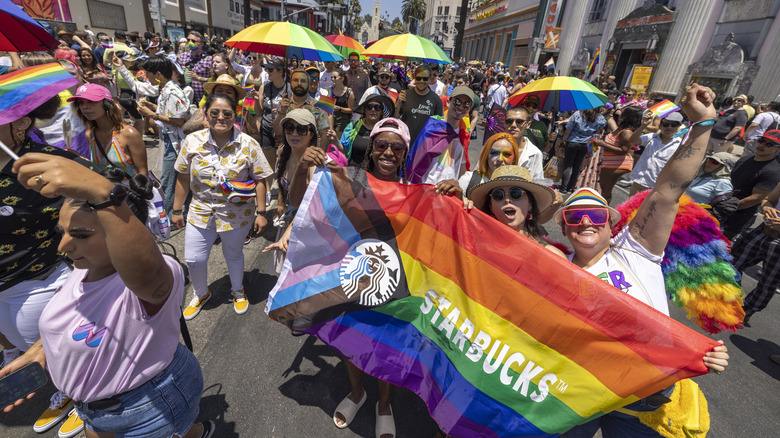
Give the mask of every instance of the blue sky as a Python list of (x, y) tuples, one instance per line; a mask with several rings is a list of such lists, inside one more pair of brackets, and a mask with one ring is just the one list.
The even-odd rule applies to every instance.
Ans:
[[(381, 14), (385, 16), (385, 11), (387, 11), (389, 15), (389, 20), (392, 21), (396, 17), (401, 18), (401, 10), (402, 0), (380, 0), (381, 6)], [(372, 0), (360, 0), (361, 8), (361, 16), (371, 13), (374, 1)]]

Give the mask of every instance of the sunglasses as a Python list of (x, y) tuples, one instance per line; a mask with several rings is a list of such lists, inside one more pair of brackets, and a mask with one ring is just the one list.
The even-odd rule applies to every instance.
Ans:
[(384, 75), (379, 75), (378, 78), (381, 79), (389, 79), (391, 78), (390, 75), (382, 74)]
[(430, 76), (417, 76), (414, 78), (418, 81), (428, 81), (430, 78)]
[(539, 106), (539, 104), (534, 102), (526, 102), (528, 103), (524, 103), (524, 107), (528, 108), (529, 109), (537, 109)]
[(681, 122), (671, 122), (661, 121), (661, 126), (664, 127), (677, 127), (681, 126)]
[(186, 41), (198, 44), (201, 42), (198, 40), (193, 39), (189, 39)]
[(215, 118), (219, 118), (220, 115), (227, 119), (231, 119), (235, 116), (235, 112), (231, 110), (222, 110), (222, 111), (215, 109), (211, 110), (210, 109), (208, 113), (211, 117)]
[(383, 110), (383, 106), (381, 104), (375, 103), (368, 103), (370, 104), (366, 104), (365, 109), (371, 111), (381, 111)]
[(505, 121), (505, 125), (508, 127), (516, 124), (519, 126), (524, 123), (528, 122), (529, 121), (521, 118), (514, 119), (512, 118), (506, 118)]
[[(513, 187), (509, 189), (508, 196), (513, 200), (519, 200), (525, 195), (525, 190), (518, 187)], [(490, 197), (494, 200), (498, 202), (502, 201), (507, 195), (503, 189), (495, 189), (490, 193)]]
[(780, 143), (777, 143), (762, 137), (762, 138), (757, 139), (757, 143), (770, 145), (768, 146), (772, 147), (780, 147)]
[(389, 142), (385, 140), (377, 140), (373, 142), (373, 147), (376, 151), (381, 153), (385, 151), (389, 146), (394, 154), (399, 154), (406, 150), (406, 144), (399, 142)]
[(351, 58), (350, 57), (349, 62), (357, 62), (360, 60), (356, 58)]
[(710, 158), (708, 158), (707, 161), (707, 163), (715, 165), (721, 165), (723, 164), (714, 159)]
[(600, 208), (585, 208), (579, 209), (577, 208), (567, 209), (563, 211), (563, 218), (566, 225), (573, 226), (581, 225), (585, 217), (587, 217), (591, 224), (599, 226), (607, 224), (609, 220), (609, 212), (607, 208)]
[(457, 106), (465, 108), (470, 108), (473, 104), (469, 101), (464, 101), (457, 98), (454, 98), (452, 102), (453, 106)]
[(306, 135), (309, 131), (309, 125), (295, 125), (291, 123), (283, 124), (283, 129), (286, 134), (293, 134), (293, 132), (297, 132), (298, 135), (302, 136)]

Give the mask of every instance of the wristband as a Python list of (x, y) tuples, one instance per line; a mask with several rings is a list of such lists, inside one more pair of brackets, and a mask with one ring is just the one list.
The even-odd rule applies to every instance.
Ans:
[(262, 211), (256, 210), (256, 215), (265, 215), (266, 213), (266, 211)]
[(711, 126), (715, 124), (716, 123), (716, 119), (712, 118), (714, 119), (708, 119), (697, 122), (696, 123), (692, 123), (689, 128), (692, 128), (696, 126)]
[(183, 209), (179, 209), (177, 210), (175, 209), (171, 211), (172, 215), (182, 215), (183, 213)]

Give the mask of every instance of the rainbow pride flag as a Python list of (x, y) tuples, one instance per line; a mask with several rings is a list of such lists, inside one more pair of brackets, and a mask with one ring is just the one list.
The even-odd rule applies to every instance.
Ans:
[(426, 122), (421, 132), (413, 142), (407, 155), (406, 166), (406, 172), (408, 181), (414, 184), (421, 183), (433, 160), (438, 159), (441, 154), (448, 150), (450, 143), (458, 137), (458, 133), (445, 120), (435, 117), (431, 117)]
[(647, 109), (649, 111), (660, 118), (663, 118), (672, 113), (681, 109), (669, 100), (666, 99)]
[(555, 65), (553, 57), (549, 57), (551, 58), (544, 64), (546, 70), (547, 69), (555, 69)]
[(365, 372), (394, 385), (407, 387), (422, 398), (433, 418), (445, 432), (454, 436), (550, 436), (654, 393), (680, 380), (707, 372), (701, 357), (717, 344), (561, 258), (477, 210), (465, 212), (459, 198), (435, 195), (433, 186), (382, 182), (355, 168), (317, 169), (292, 225), (292, 236), (280, 278), (267, 299), (266, 311), (271, 318), (301, 332), (317, 336)]
[(328, 114), (332, 115), (334, 111), (335, 103), (336, 99), (334, 98), (323, 95), (321, 95), (318, 101), (314, 105), (314, 107), (320, 108)]
[(79, 84), (78, 80), (64, 69), (59, 63), (50, 63), (26, 68), (4, 75), (0, 76), (0, 125), (12, 122), (28, 114), (33, 110), (62, 91), (66, 89)]
[(594, 74), (596, 66), (599, 64), (600, 56), (600, 45), (599, 45), (596, 51), (592, 60), (591, 61), (586, 74), (586, 77), (589, 78)]

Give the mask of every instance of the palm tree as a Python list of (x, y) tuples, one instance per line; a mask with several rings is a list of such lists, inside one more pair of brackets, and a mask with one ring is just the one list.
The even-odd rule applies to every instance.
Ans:
[[(426, 12), (426, 0), (403, 0), (402, 8), (401, 10), (403, 21), (409, 24), (411, 33), (417, 33), (419, 23), (424, 20)], [(414, 20), (414, 28), (412, 28), (412, 20)]]

